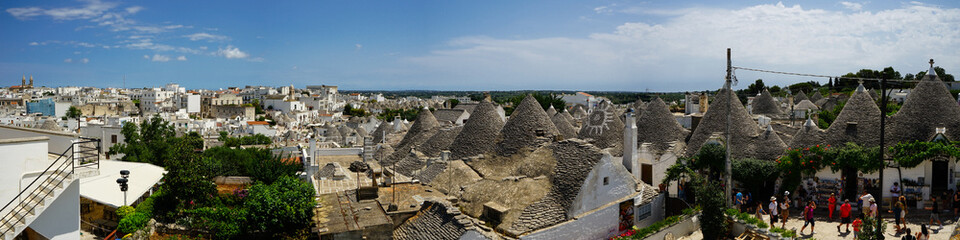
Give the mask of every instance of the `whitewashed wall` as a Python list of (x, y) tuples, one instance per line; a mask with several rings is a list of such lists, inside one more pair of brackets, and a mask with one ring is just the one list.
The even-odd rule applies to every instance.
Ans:
[(608, 239), (617, 235), (618, 231), (619, 217), (619, 203), (614, 203), (597, 210), (572, 221), (569, 221), (536, 231), (527, 235), (521, 236), (520, 239), (525, 240), (538, 240), (542, 239), (546, 240), (561, 239)]
[[(47, 138), (43, 137), (35, 137), (27, 139), (0, 139), (0, 159), (0, 163), (3, 166), (0, 170), (0, 207), (6, 204), (17, 196), (20, 191), (21, 183), (21, 177), (26, 173), (42, 171), (51, 163), (47, 156)], [(5, 212), (0, 214), (1, 217), (6, 214)]]
[[(636, 193), (637, 182), (623, 166), (619, 161), (613, 161), (613, 157), (608, 154), (604, 154), (602, 158), (587, 176), (580, 189), (579, 193), (568, 211), (568, 219), (577, 216)], [(603, 178), (608, 178), (608, 184), (604, 185)]]
[(43, 210), (43, 211), (30, 225), (31, 228), (46, 237), (53, 240), (65, 239), (80, 239), (80, 181), (74, 179), (58, 196), (56, 200)]

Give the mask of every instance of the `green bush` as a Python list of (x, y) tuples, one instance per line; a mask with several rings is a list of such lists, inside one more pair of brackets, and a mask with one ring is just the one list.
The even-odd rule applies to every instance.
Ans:
[(160, 192), (158, 191), (149, 197), (147, 198), (136, 206), (135, 211), (137, 212), (144, 213), (151, 216), (153, 215), (153, 206), (155, 197), (152, 197), (160, 194)]
[(768, 225), (768, 224), (762, 221), (760, 221), (756, 224), (758, 228), (763, 229), (770, 227)]
[(747, 213), (738, 213), (736, 216), (738, 219), (746, 221), (747, 220), (751, 218), (753, 218)]
[(294, 177), (282, 176), (272, 184), (257, 183), (248, 189), (249, 195), (244, 199), (243, 207), (248, 213), (247, 218), (250, 222), (249, 230), (267, 233), (279, 233), (290, 232), (307, 227), (312, 223), (313, 211), (315, 203), (313, 186)]
[(118, 231), (125, 233), (131, 233), (135, 232), (144, 227), (145, 227), (151, 218), (149, 215), (142, 213), (138, 212), (134, 212), (121, 219), (118, 225)]
[(133, 207), (129, 206), (122, 206), (116, 210), (116, 215), (117, 213), (118, 217), (122, 219), (123, 218), (131, 213), (135, 211), (135, 210)]
[(735, 217), (740, 213), (739, 210), (731, 208), (729, 208), (725, 211), (728, 216)]
[(214, 239), (231, 239), (236, 237), (243, 233), (243, 225), (246, 221), (246, 211), (242, 209), (231, 209), (224, 207), (203, 207), (187, 211), (188, 214), (192, 215), (193, 219), (190, 225), (195, 229), (203, 229), (208, 231)]

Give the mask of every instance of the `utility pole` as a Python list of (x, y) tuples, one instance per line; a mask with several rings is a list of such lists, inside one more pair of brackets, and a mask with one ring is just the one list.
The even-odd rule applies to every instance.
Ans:
[[(881, 190), (879, 195), (880, 203), (878, 203), (878, 209), (876, 215), (876, 224), (877, 236), (882, 239), (883, 229), (881, 229), (882, 217), (881, 218), (882, 208), (882, 195), (884, 172), (886, 167), (884, 146), (885, 132), (885, 121), (887, 100), (886, 97), (886, 89), (885, 85), (886, 81), (885, 76), (881, 76), (880, 84), (881, 92), (880, 123), (879, 155), (878, 159), (883, 165), (879, 173), (879, 182)], [(931, 60), (931, 66), (932, 64), (932, 58)]]
[(725, 133), (726, 137), (725, 142), (725, 189), (726, 203), (727, 207), (733, 206), (731, 196), (732, 198), (732, 183), (731, 174), (732, 174), (730, 145), (732, 144), (730, 127), (731, 123), (731, 102), (735, 96), (732, 91), (732, 72), (731, 49), (727, 47), (727, 73), (724, 87), (729, 93), (726, 105), (727, 116), (727, 120)]

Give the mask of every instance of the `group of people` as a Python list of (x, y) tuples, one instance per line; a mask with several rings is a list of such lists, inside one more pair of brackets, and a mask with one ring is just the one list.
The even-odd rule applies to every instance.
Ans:
[[(789, 191), (784, 192), (782, 199), (772, 196), (765, 209), (762, 202), (750, 203), (750, 193), (745, 194), (738, 191), (734, 200), (737, 208), (742, 212), (755, 211), (757, 218), (768, 214), (771, 228), (778, 222), (783, 229), (790, 215), (791, 200)], [(845, 199), (839, 207), (839, 214), (840, 222), (836, 229), (841, 233), (841, 227), (846, 226), (845, 230), (849, 233), (852, 224), (854, 236), (859, 236), (865, 217), (876, 218), (878, 211), (878, 206), (875, 198), (869, 193), (864, 191), (857, 200), (859, 206), (865, 206), (854, 220), (852, 213), (852, 206), (849, 199)], [(917, 239), (929, 239), (929, 233), (925, 224), (921, 225), (921, 231), (914, 236), (910, 234), (910, 229), (906, 227), (905, 216), (907, 212), (906, 198), (898, 195), (893, 208), (895, 220), (895, 233), (902, 233)], [(811, 229), (810, 234), (813, 234), (816, 222), (814, 216), (817, 205), (815, 201), (809, 200), (801, 213), (804, 220), (804, 224), (800, 231), (801, 235), (809, 224)], [(828, 200), (828, 218), (833, 220), (837, 209), (837, 196), (832, 193)], [(939, 219), (939, 204), (934, 197), (933, 211), (930, 218), (930, 225), (935, 219), (942, 227), (942, 223)], [(960, 201), (960, 193), (956, 193), (955, 202)]]

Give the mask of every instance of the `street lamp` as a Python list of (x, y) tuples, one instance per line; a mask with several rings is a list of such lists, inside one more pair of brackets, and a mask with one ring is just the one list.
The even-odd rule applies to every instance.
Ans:
[(127, 205), (127, 195), (126, 193), (128, 189), (128, 180), (130, 172), (129, 170), (120, 170), (121, 178), (119, 178), (115, 181), (119, 184), (120, 188), (120, 189), (123, 193), (124, 197), (124, 205)]

